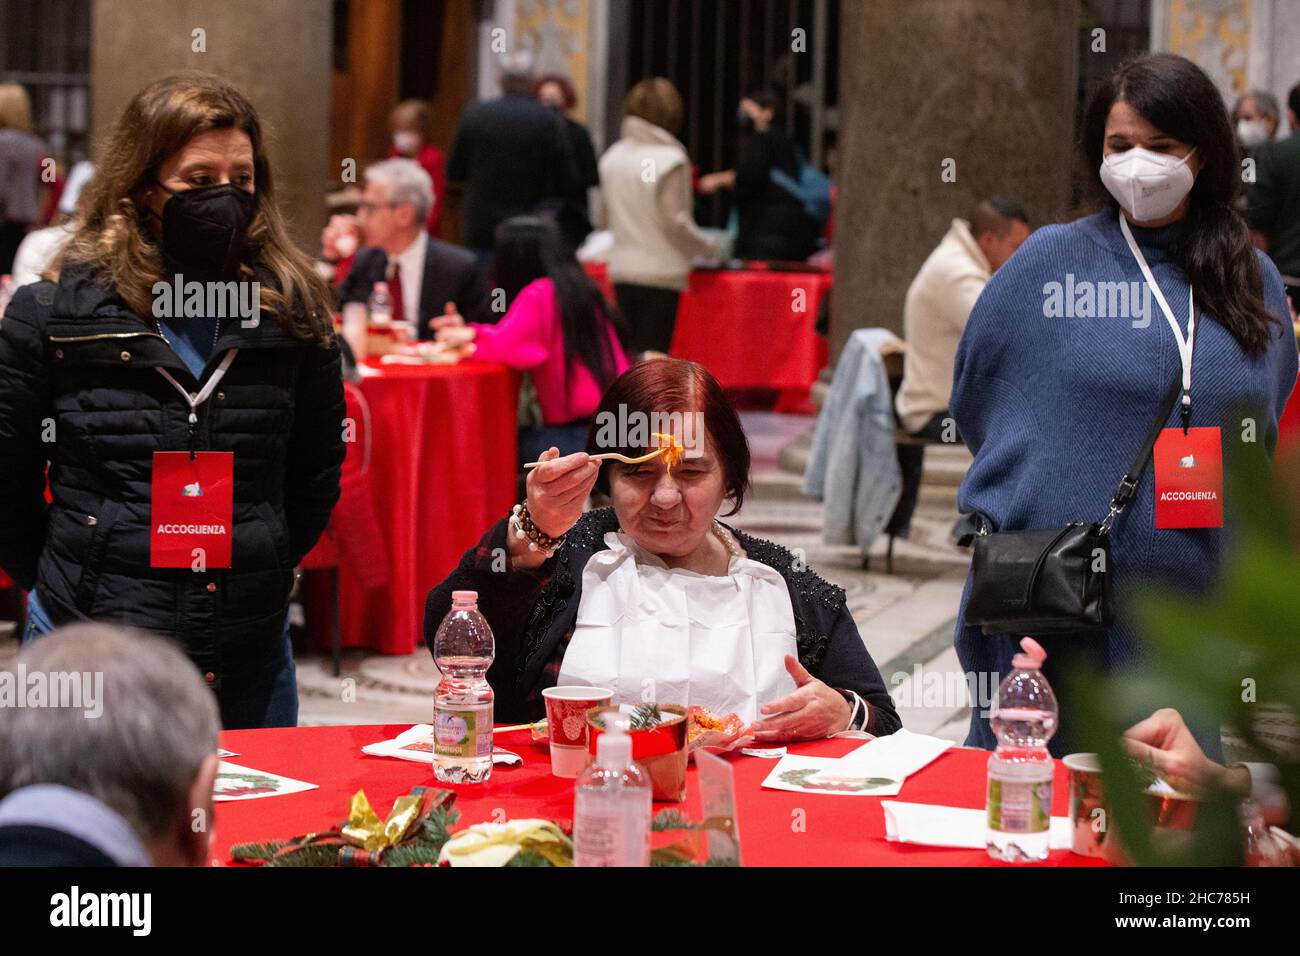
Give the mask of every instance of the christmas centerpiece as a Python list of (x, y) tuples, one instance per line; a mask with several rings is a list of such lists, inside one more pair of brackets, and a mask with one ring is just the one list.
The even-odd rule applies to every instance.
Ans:
[[(353, 795), (348, 819), (329, 830), (301, 835), (285, 841), (239, 843), (231, 848), (232, 861), (276, 867), (411, 866), (565, 867), (574, 865), (571, 833), (553, 820), (527, 819), (475, 824), (452, 832), (459, 820), (454, 791), (419, 786), (395, 801), (387, 818), (381, 821), (362, 790)], [(673, 809), (664, 809), (654, 818), (651, 829), (657, 834), (684, 831), (683, 837), (652, 849), (651, 866), (735, 865), (735, 859), (710, 859), (703, 835), (714, 828), (730, 834), (734, 829), (734, 820), (717, 818), (695, 823)]]

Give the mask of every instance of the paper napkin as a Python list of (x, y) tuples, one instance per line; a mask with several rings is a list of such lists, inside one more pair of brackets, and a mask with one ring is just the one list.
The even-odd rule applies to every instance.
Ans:
[[(987, 815), (984, 810), (913, 803), (885, 800), (881, 804), (884, 813), (888, 840), (928, 846), (979, 849), (986, 846)], [(1051, 849), (1069, 849), (1072, 841), (1071, 821), (1065, 817), (1051, 817), (1048, 842)]]

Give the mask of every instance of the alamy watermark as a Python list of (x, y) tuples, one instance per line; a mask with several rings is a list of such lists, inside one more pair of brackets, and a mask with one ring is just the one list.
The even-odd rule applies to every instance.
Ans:
[(239, 319), (243, 328), (256, 328), (260, 322), (261, 300), (260, 282), (256, 281), (201, 282), (197, 281), (185, 281), (183, 274), (177, 273), (171, 282), (160, 280), (151, 289), (154, 297), (153, 316), (160, 319), (182, 318)]
[(1043, 315), (1047, 318), (1116, 318), (1129, 320), (1134, 328), (1146, 328), (1152, 322), (1151, 288), (1144, 282), (1100, 282), (1084, 279), (1076, 280), (1074, 273), (1067, 273), (1064, 282), (1052, 281), (1043, 285)]
[(0, 711), (16, 708), (81, 709), (87, 719), (96, 719), (103, 715), (103, 672), (28, 671), (24, 663), (19, 662), (13, 670), (0, 670)]
[(917, 662), (911, 672), (899, 671), (890, 676), (890, 694), (897, 707), (955, 710), (965, 707), (978, 706), (980, 718), (989, 718), (1002, 677), (996, 672), (967, 672), (927, 669)]
[(705, 428), (703, 412), (643, 412), (629, 409), (621, 402), (615, 411), (601, 411), (595, 417), (596, 434), (595, 439), (596, 446), (604, 449), (627, 448), (635, 449), (658, 447), (661, 443), (655, 439), (660, 435), (671, 435), (682, 445), (684, 458), (697, 458), (703, 455)]

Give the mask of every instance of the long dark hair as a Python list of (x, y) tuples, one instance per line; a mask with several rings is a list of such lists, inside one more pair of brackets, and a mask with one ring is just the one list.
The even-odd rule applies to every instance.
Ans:
[(1170, 254), (1186, 275), (1203, 310), (1226, 328), (1249, 355), (1263, 354), (1270, 337), (1270, 326), (1279, 321), (1266, 310), (1262, 278), (1248, 228), (1234, 206), (1240, 189), (1240, 158), (1223, 100), (1213, 82), (1197, 65), (1180, 56), (1162, 53), (1139, 56), (1123, 64), (1096, 89), (1086, 110), (1079, 144), (1084, 163), (1085, 190), (1098, 205), (1118, 206), (1101, 185), (1098, 171), (1102, 163), (1106, 121), (1114, 102), (1123, 101), (1166, 135), (1195, 147), (1200, 167), (1191, 191), (1188, 215)]
[(549, 278), (553, 283), (561, 313), (567, 372), (580, 360), (589, 370), (603, 392), (619, 374), (606, 323), (612, 324), (625, 353), (629, 351), (628, 336), (621, 315), (605, 298), (597, 285), (586, 273), (554, 223), (538, 217), (520, 216), (506, 220), (498, 226), (495, 235), (495, 259), (494, 270), (496, 283), (505, 293), (507, 305), (512, 304), (521, 290), (535, 279)]
[(111, 284), (137, 315), (150, 316), (154, 300), (152, 289), (155, 282), (167, 278), (160, 248), (142, 226), (143, 193), (155, 179), (159, 167), (193, 138), (212, 129), (240, 129), (249, 137), (253, 151), (256, 210), (248, 231), (248, 247), (240, 277), (253, 275), (252, 263), (262, 264), (275, 276), (275, 282), (261, 284), (262, 302), (295, 336), (327, 345), (332, 335), (330, 313), (332, 294), (302, 251), (292, 242), (278, 207), (265, 133), (255, 110), (246, 97), (227, 82), (209, 73), (186, 72), (152, 82), (130, 100), (96, 163), (95, 174), (79, 204), (82, 222), (56, 263), (56, 271), (65, 264), (82, 263)]

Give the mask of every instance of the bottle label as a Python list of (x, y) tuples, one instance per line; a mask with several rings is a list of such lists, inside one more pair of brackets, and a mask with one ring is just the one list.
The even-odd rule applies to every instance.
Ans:
[(580, 792), (575, 810), (574, 852), (576, 865), (586, 867), (607, 867), (648, 866), (650, 850), (650, 800), (630, 799), (612, 802), (601, 796)]
[(436, 756), (443, 757), (463, 758), (490, 757), (493, 749), (492, 731), (493, 708), (486, 708), (461, 710), (436, 708), (434, 722), (434, 751)]
[(988, 781), (987, 815), (989, 830), (1016, 833), (1039, 833), (1048, 831), (1050, 827), (1050, 808), (1052, 793), (1052, 780), (1033, 782), (1006, 781), (991, 777)]

